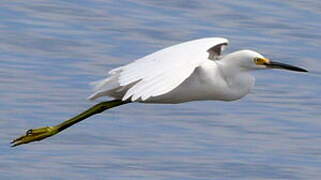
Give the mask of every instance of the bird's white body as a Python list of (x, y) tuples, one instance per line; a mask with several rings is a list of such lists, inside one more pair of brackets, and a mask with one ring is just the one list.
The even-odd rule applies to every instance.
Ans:
[(190, 101), (207, 100), (217, 100), (230, 101), (239, 99), (248, 94), (250, 90), (254, 83), (254, 78), (248, 73), (243, 73), (238, 76), (232, 77), (225, 77), (230, 78), (229, 82), (235, 81), (236, 82), (240, 82), (244, 80), (242, 83), (228, 83), (223, 74), (223, 72), (220, 68), (221, 64), (211, 61), (207, 61), (197, 68), (194, 71), (185, 81), (176, 88), (169, 92), (159, 96), (149, 98), (144, 102), (153, 103), (167, 103), (171, 104), (176, 103), (181, 103)]
[(104, 110), (132, 102), (153, 103), (162, 103), (173, 104), (199, 100), (215, 100), (230, 101), (239, 99), (249, 93), (254, 84), (255, 79), (249, 72), (255, 70), (273, 68), (290, 70), (300, 72), (309, 72), (302, 68), (278, 62), (271, 61), (254, 51), (248, 50), (242, 50), (234, 52), (222, 57), (221, 54), (228, 41), (223, 38), (204, 38), (175, 45), (161, 50), (146, 56), (131, 63), (114, 69), (109, 72), (110, 76), (105, 79), (93, 83), (95, 92), (88, 98), (92, 100), (102, 96), (108, 96), (114, 98), (114, 100), (101, 102), (95, 105), (78, 115), (55, 126), (51, 126), (28, 130), (26, 134), (12, 141), (13, 147), (35, 141), (41, 140), (54, 135), (71, 126), (95, 114), (103, 112)]
[(204, 38), (199, 40), (190, 41), (169, 47), (153, 53), (124, 66), (114, 69), (109, 72), (110, 76), (104, 79), (94, 83), (95, 87), (95, 92), (88, 98), (92, 100), (102, 96), (108, 96), (117, 99), (128, 100), (147, 103), (168, 103), (172, 104), (198, 100), (218, 100), (229, 101), (239, 99), (249, 93), (254, 84), (255, 78), (248, 72), (254, 68), (249, 60), (253, 57), (264, 57), (255, 51), (245, 50), (237, 51), (222, 57), (219, 55), (228, 42), (225, 38)]

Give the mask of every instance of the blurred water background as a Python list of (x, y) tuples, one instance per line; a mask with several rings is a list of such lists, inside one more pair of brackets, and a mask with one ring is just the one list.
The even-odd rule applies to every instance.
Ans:
[[(0, 163), (0, 179), (109, 179), (166, 180), (251, 179), (320, 179), (321, 173), (321, 0), (266, 1), (247, 0), (241, 1), (209, 0), (164, 0), (160, 1), (144, 0), (66, 0), (34, 0), (22, 1), (2, 0), (0, 6)], [(230, 45), (226, 53), (239, 49), (253, 49), (272, 59), (304, 67), (310, 70), (309, 74), (295, 73), (275, 70), (256, 72), (256, 85), (251, 94), (239, 101), (229, 103), (208, 101), (204, 102), (194, 102), (177, 105), (157, 105), (131, 104), (119, 107), (88, 119), (58, 135), (41, 142), (10, 148), (9, 143), (12, 139), (24, 133), (27, 129), (56, 124), (82, 111), (97, 102), (90, 102), (85, 99), (92, 92), (88, 84), (92, 81), (104, 78), (109, 70), (164, 47), (184, 41), (208, 36), (222, 36), (230, 39)]]

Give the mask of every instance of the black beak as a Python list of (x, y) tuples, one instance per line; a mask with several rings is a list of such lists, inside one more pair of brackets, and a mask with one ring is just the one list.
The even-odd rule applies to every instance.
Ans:
[(294, 71), (301, 72), (308, 72), (307, 70), (299, 67), (283, 63), (270, 61), (271, 62), (265, 63), (263, 64), (267, 66), (265, 67), (277, 69), (282, 69)]

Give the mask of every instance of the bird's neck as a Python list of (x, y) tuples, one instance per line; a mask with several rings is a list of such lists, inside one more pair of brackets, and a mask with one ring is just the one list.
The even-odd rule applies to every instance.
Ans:
[(236, 62), (229, 58), (233, 58), (234, 57), (230, 57), (226, 56), (225, 58), (219, 61), (217, 61), (217, 64), (221, 74), (224, 78), (225, 80), (229, 79), (233, 79), (238, 78), (238, 76), (245, 74), (249, 74), (249, 71), (240, 67), (237, 63), (237, 60)]
[(227, 88), (228, 86), (228, 92), (232, 98), (232, 100), (238, 99), (241, 98), (250, 92), (250, 90), (253, 86), (255, 82), (255, 78), (251, 75), (249, 71), (246, 71), (230, 64), (222, 62), (218, 64), (218, 67), (220, 71), (221, 76), (224, 80), (226, 83)]

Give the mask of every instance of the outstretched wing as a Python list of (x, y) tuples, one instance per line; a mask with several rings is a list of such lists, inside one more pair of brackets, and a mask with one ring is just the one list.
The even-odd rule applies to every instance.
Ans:
[(121, 100), (144, 101), (151, 97), (153, 97), (165, 94), (171, 91), (177, 87), (194, 72), (193, 71), (205, 61), (209, 60), (218, 60), (224, 46), (228, 45), (228, 40), (223, 38), (204, 38), (186, 42), (166, 48), (146, 56), (131, 63), (113, 70), (108, 73), (112, 76), (108, 78), (100, 81), (96, 84), (95, 93), (88, 98), (90, 99), (94, 99), (100, 96), (107, 95), (111, 96), (114, 91), (118, 91), (121, 89), (126, 91)]

